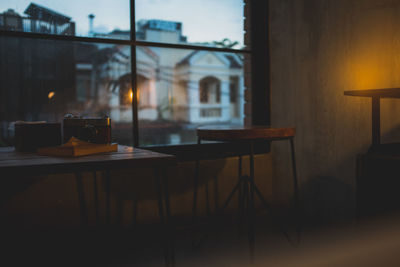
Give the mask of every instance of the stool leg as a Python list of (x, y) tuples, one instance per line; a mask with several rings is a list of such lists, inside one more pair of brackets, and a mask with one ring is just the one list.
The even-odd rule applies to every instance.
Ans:
[(250, 255), (250, 259), (253, 264), (254, 260), (255, 238), (254, 226), (255, 222), (255, 211), (254, 194), (255, 190), (254, 175), (254, 143), (252, 140), (250, 143), (250, 185), (249, 208), (249, 235)]
[(271, 208), (267, 201), (265, 199), (256, 185), (254, 187), (256, 195), (261, 201), (266, 209), (271, 210)]
[(218, 177), (216, 176), (214, 176), (214, 196), (215, 208), (215, 212), (216, 214), (219, 209), (219, 200), (218, 183)]
[(226, 200), (220, 211), (221, 212), (227, 207), (235, 193), (240, 189), (242, 181), (241, 183), (240, 179), (237, 184), (236, 184), (234, 188)]
[(231, 193), (230, 193), (228, 197), (223, 204), (223, 205), (220, 211), (221, 212), (227, 207), (232, 198), (236, 192), (237, 190), (238, 192), (238, 202), (239, 210), (242, 208), (244, 208), (244, 205), (242, 199), (242, 195), (244, 194), (242, 171), (242, 158), (243, 157), (239, 156), (238, 161), (238, 181)]
[[(238, 200), (239, 216), (239, 220), (240, 222), (242, 215), (243, 217), (242, 211), (243, 213), (243, 205), (244, 207), (242, 200), (242, 195), (244, 194), (243, 190), (243, 186), (242, 184), (239, 188), (238, 193)], [(242, 178), (242, 156), (239, 156), (238, 159), (238, 182), (240, 182)]]
[(290, 140), (291, 153), (292, 165), (293, 177), (294, 197), (294, 206), (296, 215), (297, 225), (297, 229), (298, 242), (300, 242), (301, 228), (300, 212), (299, 203), (299, 190), (298, 186), (297, 173), (295, 156), (295, 152), (294, 141), (292, 137)]
[(241, 201), (240, 220), (239, 230), (241, 230), (243, 226), (243, 224), (245, 220), (245, 212), (248, 211), (248, 197), (249, 189), (247, 180), (242, 180), (241, 185), (242, 194), (241, 197)]

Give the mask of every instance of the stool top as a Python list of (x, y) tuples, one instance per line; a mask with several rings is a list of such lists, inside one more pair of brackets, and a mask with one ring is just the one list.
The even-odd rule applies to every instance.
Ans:
[(243, 126), (219, 125), (217, 126), (205, 126), (197, 128), (197, 134), (198, 138), (205, 140), (224, 141), (245, 140), (254, 139), (263, 139), (267, 140), (278, 139), (287, 139), (295, 136), (295, 127), (283, 128), (275, 128), (264, 126)]

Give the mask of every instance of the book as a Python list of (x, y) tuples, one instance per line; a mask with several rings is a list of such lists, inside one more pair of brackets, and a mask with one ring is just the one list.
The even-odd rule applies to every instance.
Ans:
[(48, 156), (55, 156), (76, 157), (89, 155), (109, 152), (113, 152), (118, 151), (118, 144), (97, 144), (85, 142), (78, 139), (72, 136), (69, 141), (61, 146), (40, 148), (36, 151), (39, 155)]

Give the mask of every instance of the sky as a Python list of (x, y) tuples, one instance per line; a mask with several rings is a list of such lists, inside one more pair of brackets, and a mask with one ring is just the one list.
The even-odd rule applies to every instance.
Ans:
[[(189, 42), (201, 42), (220, 41), (225, 38), (229, 38), (233, 41), (238, 41), (241, 46), (243, 43), (243, 0), (136, 0), (136, 21), (143, 19), (158, 19), (176, 21), (183, 23), (183, 35), (187, 36)], [(95, 32), (106, 33), (116, 29), (129, 30), (130, 11), (129, 0), (36, 0), (32, 2), (40, 5), (72, 18), (76, 25), (76, 31), (78, 35), (85, 36), (88, 34), (89, 27), (88, 14), (95, 14), (94, 25)], [(0, 12), (3, 12), (10, 8), (22, 15), (26, 7), (33, 1), (27, 0), (0, 0)]]

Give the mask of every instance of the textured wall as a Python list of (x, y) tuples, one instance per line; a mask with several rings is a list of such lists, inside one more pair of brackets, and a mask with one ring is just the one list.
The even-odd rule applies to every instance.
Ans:
[[(299, 177), (302, 183), (303, 197), (306, 213), (318, 214), (321, 219), (350, 218), (354, 215), (355, 201), (355, 158), (357, 153), (365, 152), (371, 141), (371, 104), (369, 99), (343, 96), (344, 90), (400, 87), (400, 0), (270, 0), (271, 12), (272, 100), (272, 124), (280, 126), (295, 125), (298, 132), (296, 139)], [(290, 174), (284, 164), (288, 159), (287, 146), (281, 144), (273, 146), (275, 170), (274, 191), (276, 201), (280, 203), (291, 193), (289, 184)], [(383, 100), (381, 110), (383, 141), (395, 141), (400, 135), (398, 130), (400, 121), (400, 100)]]

